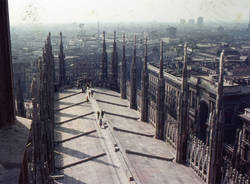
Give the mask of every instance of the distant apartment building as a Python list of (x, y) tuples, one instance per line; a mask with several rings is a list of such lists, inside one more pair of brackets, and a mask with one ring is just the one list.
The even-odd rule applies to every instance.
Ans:
[(202, 17), (198, 17), (197, 20), (197, 24), (198, 26), (202, 26), (204, 22), (204, 18)]

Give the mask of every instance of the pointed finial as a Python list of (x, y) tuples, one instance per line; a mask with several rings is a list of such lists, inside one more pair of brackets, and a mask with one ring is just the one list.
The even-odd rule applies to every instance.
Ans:
[(106, 50), (105, 37), (105, 31), (103, 31), (103, 50)]
[(125, 33), (123, 33), (123, 60), (125, 60)]
[(163, 40), (161, 40), (160, 47), (160, 78), (163, 78)]
[(136, 35), (134, 35), (134, 57), (133, 61), (135, 64), (136, 60), (135, 62), (136, 58)]
[(105, 31), (103, 31), (103, 39), (105, 42)]
[(146, 35), (145, 42), (145, 51), (144, 56), (145, 54), (144, 59), (144, 68), (146, 71), (147, 67), (147, 37)]
[(184, 47), (184, 57), (183, 70), (183, 75), (185, 75), (186, 77), (187, 71), (186, 73), (187, 67), (187, 42), (185, 42)]
[(114, 36), (113, 49), (116, 50), (116, 31), (114, 31)]
[(62, 32), (60, 32), (60, 43), (62, 46)]
[(134, 35), (134, 49), (136, 49), (136, 35)]
[(125, 33), (123, 33), (123, 45), (125, 45)]
[(50, 49), (51, 47), (51, 32), (49, 32), (47, 39), (47, 41), (45, 45), (47, 45), (47, 48)]
[(223, 70), (224, 54), (224, 50), (223, 49), (220, 55), (220, 74), (222, 74)]
[(51, 32), (49, 32), (47, 39), (48, 40), (52, 39), (51, 38)]

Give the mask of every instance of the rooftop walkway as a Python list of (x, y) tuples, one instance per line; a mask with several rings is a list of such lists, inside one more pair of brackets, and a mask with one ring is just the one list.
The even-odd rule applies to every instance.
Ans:
[[(138, 111), (129, 109), (127, 100), (121, 99), (119, 93), (105, 89), (97, 88), (93, 89), (94, 95), (89, 98), (89, 102), (86, 102), (86, 94), (76, 89), (70, 89), (58, 94), (58, 98), (63, 98), (56, 103), (56, 121), (57, 123), (55, 129), (56, 140), (58, 141), (55, 152), (56, 158), (56, 166), (58, 170), (58, 174), (64, 174), (63, 178), (57, 180), (58, 183), (66, 183), (73, 184), (77, 183), (82, 184), (86, 183), (91, 184), (117, 184), (121, 183), (156, 184), (181, 184), (186, 183), (199, 184), (204, 182), (189, 168), (176, 163), (174, 151), (168, 143), (154, 139), (154, 127), (149, 123), (144, 123), (139, 120), (139, 115)], [(97, 111), (104, 111), (103, 127), (101, 128), (97, 119)]]

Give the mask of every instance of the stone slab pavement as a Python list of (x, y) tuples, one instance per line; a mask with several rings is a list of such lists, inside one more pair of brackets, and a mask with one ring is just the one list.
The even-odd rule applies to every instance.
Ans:
[[(160, 160), (131, 154), (126, 154), (129, 161), (134, 169), (136, 175), (140, 181), (140, 183), (147, 184), (199, 184), (204, 183), (194, 172), (192, 169), (186, 166), (178, 164), (174, 161), (173, 162), (169, 161)], [(107, 89), (95, 88), (94, 93), (93, 99), (95, 99), (100, 109), (104, 110), (104, 121), (108, 122), (111, 127), (116, 127), (120, 129), (147, 134), (153, 135), (155, 134), (155, 130), (152, 124), (148, 123), (141, 122), (139, 119), (139, 112), (131, 109), (130, 110), (128, 100), (124, 100), (120, 98), (120, 94), (116, 92)], [(124, 150), (128, 149), (134, 151), (143, 153), (153, 155), (169, 158), (175, 157), (175, 152), (171, 146), (167, 143), (163, 141), (157, 140), (153, 138), (119, 131), (113, 131), (114, 136), (119, 140), (120, 146)]]
[[(57, 145), (55, 151), (56, 163), (56, 167), (61, 167), (99, 154), (106, 153), (105, 156), (73, 166), (57, 172), (56, 174), (63, 174), (64, 178), (57, 180), (57, 183), (73, 184), (77, 183), (82, 184), (88, 183), (89, 184), (127, 184), (125, 183), (133, 184), (137, 183), (154, 184), (154, 183), (161, 184), (203, 183), (201, 179), (188, 167), (169, 161), (165, 161), (126, 153), (125, 150), (128, 149), (137, 152), (159, 156), (167, 158), (172, 158), (175, 156), (173, 148), (169, 144), (150, 137), (128, 133), (129, 131), (147, 134), (154, 135), (154, 129), (152, 125), (148, 123), (139, 122), (139, 115), (138, 111), (131, 110), (128, 106), (128, 101), (120, 99), (119, 93), (104, 89), (94, 89), (94, 97), (91, 97), (89, 102), (86, 102), (86, 94), (81, 93), (76, 95), (72, 95), (77, 93), (81, 90), (73, 89), (69, 89), (59, 93), (57, 98), (61, 98), (70, 95), (70, 97), (57, 101), (55, 109), (64, 109), (55, 112), (55, 119), (57, 123), (66, 121), (72, 119), (74, 120), (55, 125), (55, 141), (62, 141), (89, 131), (96, 130), (96, 132), (67, 141)], [(95, 112), (101, 109), (105, 110), (104, 123), (107, 123), (108, 128), (100, 128), (96, 120), (97, 116)], [(120, 129), (126, 130), (127, 132), (117, 131), (112, 130), (115, 126)], [(115, 145), (116, 143), (119, 151), (115, 151)], [(88, 115), (78, 118), (73, 118), (86, 114)]]
[[(64, 178), (57, 180), (57, 183), (74, 184), (116, 184), (120, 183), (116, 173), (114, 173), (115, 164), (111, 162), (107, 154), (105, 156), (86, 162), (73, 166), (57, 172), (56, 174), (63, 174)], [(94, 133), (73, 139), (62, 143), (57, 145), (55, 149), (55, 153), (56, 167), (61, 167), (98, 154), (106, 153), (106, 151), (102, 145), (100, 141), (104, 138), (97, 133), (99, 132), (94, 132)], [(90, 102), (83, 103), (75, 106), (72, 105), (86, 100), (86, 95), (82, 93), (61, 100), (56, 102), (55, 109), (60, 109), (69, 106), (73, 106), (60, 111), (55, 111), (55, 118), (56, 122), (61, 122), (75, 117), (80, 115), (87, 114), (94, 111), (93, 110)], [(95, 114), (91, 114), (80, 118), (61, 124), (55, 126), (55, 140), (57, 141), (64, 140), (88, 131), (96, 130)], [(70, 89), (58, 94), (57, 98), (61, 98), (78, 92), (81, 90), (74, 89)]]
[(14, 184), (18, 183), (19, 175), (25, 149), (28, 139), (31, 125), (31, 121), (32, 120), (16, 116), (16, 123), (10, 127), (8, 128), (4, 128), (0, 130), (0, 184)]

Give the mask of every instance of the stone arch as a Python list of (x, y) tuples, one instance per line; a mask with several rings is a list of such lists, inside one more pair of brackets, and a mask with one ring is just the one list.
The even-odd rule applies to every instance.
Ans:
[(198, 122), (199, 130), (198, 134), (200, 139), (205, 142), (206, 140), (206, 135), (208, 126), (207, 121), (208, 123), (209, 113), (209, 106), (207, 102), (203, 100), (201, 100), (199, 104), (199, 118)]

